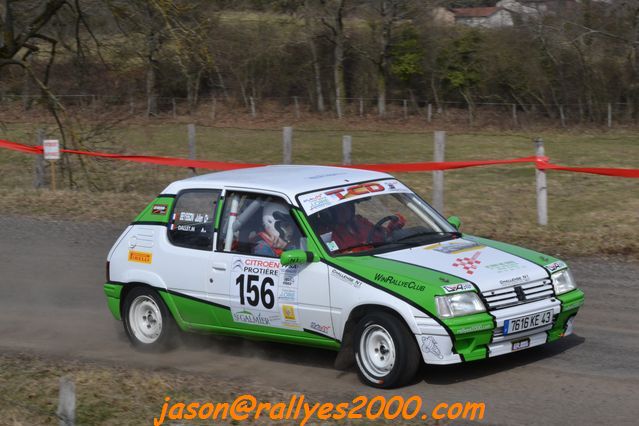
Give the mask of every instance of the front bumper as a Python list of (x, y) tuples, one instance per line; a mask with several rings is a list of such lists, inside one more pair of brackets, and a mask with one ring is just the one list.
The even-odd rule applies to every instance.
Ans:
[[(429, 364), (451, 364), (497, 356), (541, 345), (571, 334), (573, 320), (584, 300), (584, 293), (577, 289), (561, 295), (529, 303), (483, 313), (443, 321), (445, 328), (431, 319), (417, 318), (417, 324), (422, 334), (416, 336), (425, 362)], [(553, 309), (553, 322), (547, 325), (504, 336), (503, 331), (505, 320), (545, 311)]]

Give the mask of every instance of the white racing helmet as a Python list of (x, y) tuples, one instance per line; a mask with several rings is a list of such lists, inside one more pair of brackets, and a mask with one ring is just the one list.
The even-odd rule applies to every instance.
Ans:
[(280, 203), (268, 202), (263, 208), (263, 217), (262, 215), (264, 229), (274, 243), (281, 239), (286, 243), (291, 242), (294, 228), (292, 220), (286, 206)]

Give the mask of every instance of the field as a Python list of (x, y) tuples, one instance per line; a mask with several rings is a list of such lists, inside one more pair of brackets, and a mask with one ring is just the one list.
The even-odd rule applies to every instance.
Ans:
[[(558, 255), (602, 256), (617, 255), (639, 257), (639, 243), (634, 237), (639, 226), (639, 181), (629, 179), (552, 171), (548, 173), (549, 226), (543, 227), (536, 225), (535, 172), (533, 165), (491, 166), (445, 172), (445, 214), (461, 216), (465, 232), (524, 245)], [(80, 188), (74, 190), (64, 189), (56, 193), (33, 189), (34, 157), (2, 150), (0, 154), (0, 194), (3, 200), (2, 213), (7, 214), (85, 220), (104, 220), (126, 224), (158, 193), (170, 182), (190, 175), (185, 169), (102, 160), (90, 161), (91, 177), (100, 190), (88, 190), (77, 166), (74, 171)], [(555, 164), (639, 168), (639, 133), (619, 130), (614, 132), (570, 132), (566, 131), (447, 133), (446, 160), (501, 159), (534, 155), (533, 137), (543, 137), (547, 153)], [(364, 127), (360, 125), (329, 121), (298, 124), (294, 129), (293, 162), (297, 164), (339, 164), (341, 160), (341, 136), (349, 133), (353, 138), (353, 163), (433, 161), (433, 134), (416, 126), (384, 126), (380, 123)], [(282, 161), (281, 129), (278, 124), (261, 121), (243, 127), (213, 127), (201, 125), (197, 127), (197, 159), (242, 162), (277, 163)], [(159, 125), (136, 123), (118, 125), (107, 134), (107, 145), (95, 148), (128, 153), (186, 157), (188, 153), (186, 125), (176, 122)], [(10, 123), (0, 133), (0, 138), (19, 142), (34, 143), (36, 125)], [(432, 173), (397, 174), (428, 201), (431, 197)], [(55, 129), (49, 125), (48, 131), (52, 137)]]

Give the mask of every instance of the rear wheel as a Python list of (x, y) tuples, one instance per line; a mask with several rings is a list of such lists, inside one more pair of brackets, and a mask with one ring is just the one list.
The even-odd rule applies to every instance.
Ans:
[(177, 326), (164, 302), (156, 291), (147, 287), (136, 287), (127, 294), (124, 301), (122, 317), (125, 331), (132, 345), (141, 351), (161, 351), (169, 349), (174, 345), (177, 332)]
[(384, 312), (379, 312), (366, 315), (359, 322), (356, 327), (353, 346), (355, 350), (355, 358), (360, 379), (365, 383), (371, 386), (381, 388), (392, 388), (404, 385), (414, 377), (419, 367), (420, 355), (414, 336), (407, 328), (403, 322), (394, 316)]

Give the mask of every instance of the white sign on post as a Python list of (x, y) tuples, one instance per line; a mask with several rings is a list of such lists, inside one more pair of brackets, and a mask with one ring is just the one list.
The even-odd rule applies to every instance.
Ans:
[(43, 143), (44, 155), (44, 159), (49, 161), (60, 160), (60, 148), (58, 140), (44, 140)]

